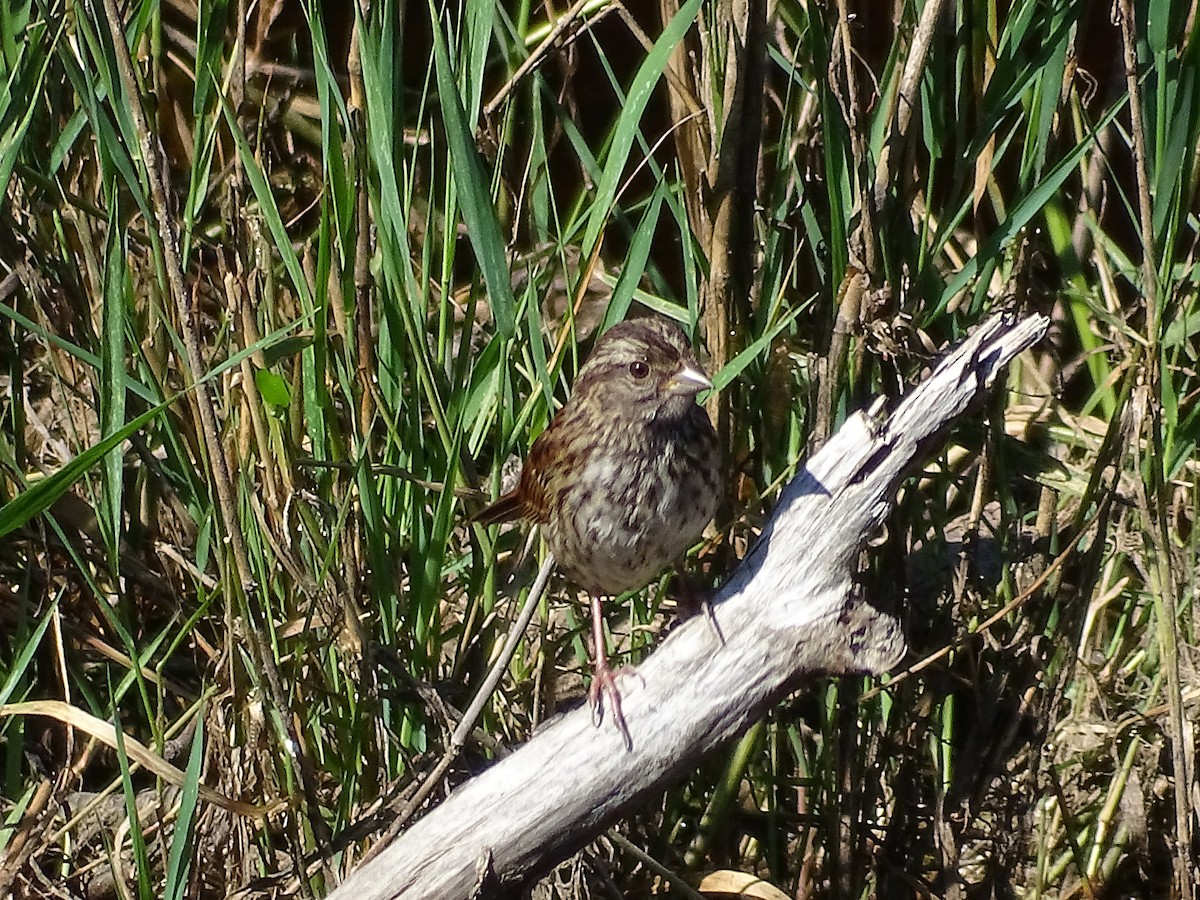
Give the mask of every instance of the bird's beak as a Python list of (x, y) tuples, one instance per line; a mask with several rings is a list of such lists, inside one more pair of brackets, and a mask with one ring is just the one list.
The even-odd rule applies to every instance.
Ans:
[(698, 368), (690, 366), (685, 366), (672, 377), (666, 386), (668, 392), (675, 394), (693, 395), (713, 387), (711, 380)]

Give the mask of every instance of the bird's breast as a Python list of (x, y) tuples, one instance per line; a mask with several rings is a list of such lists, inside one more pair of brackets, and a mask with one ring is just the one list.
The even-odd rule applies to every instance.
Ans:
[(715, 435), (705, 417), (699, 430), (684, 422), (668, 428), (649, 427), (624, 430), (596, 443), (570, 472), (560, 472), (558, 514), (543, 528), (551, 549), (568, 578), (590, 593), (614, 594), (644, 586), (682, 558), (687, 549), (695, 543), (714, 514), (719, 497), (719, 469)]

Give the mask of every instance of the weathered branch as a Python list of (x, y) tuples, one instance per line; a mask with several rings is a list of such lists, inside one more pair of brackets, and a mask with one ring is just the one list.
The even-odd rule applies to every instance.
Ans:
[(348, 879), (333, 896), (358, 898), (495, 896), (526, 884), (585, 842), (646, 795), (694, 768), (700, 757), (739, 735), (810, 672), (882, 672), (896, 664), (906, 648), (896, 621), (856, 598), (852, 578), (861, 546), (883, 521), (899, 482), (1014, 356), (1044, 335), (1049, 320), (1037, 315), (1018, 321), (996, 315), (953, 352), (884, 419), (881, 405), (852, 417), (785, 489), (769, 525), (745, 561), (718, 593), (713, 608), (724, 642), (701, 616), (679, 625), (633, 675), (621, 678), (624, 714), (633, 740), (630, 751), (609, 718), (596, 728), (586, 706), (557, 717), (514, 753), (464, 785)]

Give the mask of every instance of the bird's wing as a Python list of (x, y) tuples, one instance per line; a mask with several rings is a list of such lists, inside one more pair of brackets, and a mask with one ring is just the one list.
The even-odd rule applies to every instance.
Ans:
[(528, 521), (538, 524), (545, 524), (552, 501), (551, 492), (551, 479), (556, 476), (554, 465), (561, 466), (561, 461), (553, 461), (549, 459), (552, 440), (547, 438), (553, 428), (554, 423), (536, 439), (523, 468), (518, 492), (521, 496), (522, 516)]
[(548, 459), (553, 441), (548, 436), (557, 424), (557, 420), (534, 441), (522, 470), (519, 484), (517, 488), (503, 495), (479, 513), (471, 517), (471, 521), (486, 525), (496, 524), (522, 519), (535, 524), (543, 524), (547, 519), (547, 511), (550, 507), (551, 480), (555, 474), (554, 469), (555, 463)]

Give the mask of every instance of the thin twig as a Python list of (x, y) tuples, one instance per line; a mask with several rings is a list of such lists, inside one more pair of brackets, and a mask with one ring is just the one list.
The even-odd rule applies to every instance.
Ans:
[[(198, 333), (195, 327), (193, 299), (185, 286), (178, 232), (169, 199), (167, 165), (156, 131), (150, 128), (115, 0), (102, 0), (110, 34), (116, 63), (129, 104), (129, 112), (141, 139), (139, 148), (146, 173), (168, 288), (175, 307), (191, 380), (197, 381), (205, 370)], [(237, 510), (229, 467), (220, 439), (216, 414), (206, 389), (202, 387), (193, 392), (217, 497), (221, 524), (233, 555), (239, 587), (245, 597), (255, 592), (255, 584), (242, 531), (238, 526)], [(302, 791), (314, 812), (317, 807), (311, 763), (303, 756), (302, 747), (279, 675), (261, 629), (250, 621), (245, 631), (268, 683), (270, 699), (277, 712), (291, 746), (283, 749), (297, 761)], [(314, 816), (309, 818), (314, 828), (321, 827), (321, 818)]]
[(945, 4), (944, 0), (930, 0), (924, 7), (905, 63), (894, 105), (892, 127), (877, 164), (873, 193), (876, 210), (881, 209), (892, 177), (892, 160), (900, 156), (899, 149), (903, 144), (915, 109), (919, 83), (938, 20)]
[(526, 630), (543, 595), (554, 564), (554, 556), (548, 552), (517, 618), (510, 627), (506, 642), (479, 690), (464, 713), (452, 736), (448, 752), (455, 754), (463, 747), (474, 724), (502, 676), (515, 651), (517, 645)]
[[(590, 4), (594, 4), (597, 0), (578, 0), (569, 10), (558, 18), (549, 34), (525, 60), (516, 71), (485, 106), (483, 112), (484, 118), (489, 118), (530, 71), (542, 62), (561, 35), (578, 19), (585, 8)], [(603, 15), (608, 11), (601, 8), (598, 14)]]
[(1149, 472), (1150, 485), (1136, 481), (1140, 501), (1148, 522), (1157, 573), (1158, 637), (1170, 712), (1168, 717), (1174, 784), (1175, 831), (1174, 838), (1174, 865), (1179, 897), (1196, 896), (1197, 887), (1192, 878), (1190, 790), (1191, 783), (1184, 746), (1187, 736), (1184, 726), (1178, 644), (1178, 602), (1172, 569), (1162, 441), (1161, 378), (1159, 343), (1160, 310), (1145, 131), (1135, 40), (1135, 16), (1132, 0), (1121, 0), (1115, 11), (1121, 32), (1134, 155), (1142, 249), (1142, 289), (1145, 299), (1146, 324), (1145, 383), (1138, 387), (1145, 401), (1134, 405), (1145, 412), (1152, 459), (1146, 467), (1139, 458), (1137, 469)]
[(554, 556), (548, 552), (517, 618), (510, 628), (506, 642), (498, 658), (452, 734), (450, 742), (439, 761), (423, 781), (412, 798), (406, 802), (396, 818), (359, 864), (364, 865), (379, 852), (390, 844), (425, 801), (449, 769), (466, 743), (475, 722), (503, 674), (543, 595), (554, 565)]
[[(754, 289), (753, 266), (755, 251), (754, 222), (762, 129), (766, 49), (767, 3), (763, 0), (740, 0), (716, 5), (714, 13), (716, 38), (724, 43), (725, 72), (711, 74), (722, 77), (723, 119), (709, 123), (710, 134), (718, 135), (708, 161), (711, 194), (712, 226), (705, 250), (711, 270), (702, 294), (705, 337), (713, 371), (719, 371), (742, 350), (746, 324), (749, 320)], [(740, 399), (737, 389), (711, 393), (706, 404), (725, 453), (734, 454), (733, 411)], [(726, 519), (732, 510), (729, 497), (721, 497), (717, 517)]]
[[(899, 683), (929, 667), (939, 660), (964, 647), (971, 639), (988, 631), (994, 625), (1022, 606), (1046, 584), (1050, 577), (1063, 567), (1067, 561), (1077, 555), (1079, 539), (1068, 545), (1066, 549), (1050, 563), (1033, 583), (992, 615), (971, 630), (959, 640), (949, 644), (926, 656), (917, 662), (889, 676), (887, 683), (876, 686), (863, 694), (861, 700), (865, 702), (896, 687)], [(1098, 521), (1111, 499), (1110, 494), (1105, 502), (1091, 512), (1078, 532), (1080, 538)]]
[(671, 887), (681, 895), (689, 900), (705, 900), (705, 896), (691, 886), (687, 880), (658, 861), (615, 829), (610, 829), (605, 836), (610, 841), (620, 850), (633, 857), (646, 867), (669, 883)]
[[(870, 201), (868, 157), (865, 138), (866, 128), (861, 124), (859, 116), (861, 110), (854, 64), (855, 55), (851, 41), (847, 0), (837, 0), (837, 19), (835, 45), (838, 51), (844, 67), (846, 96), (841, 104), (851, 142), (851, 147), (858, 186), (859, 224), (851, 238), (852, 258), (861, 252), (861, 262), (869, 276), (876, 272), (878, 264), (877, 242), (874, 221), (876, 211)], [(830, 82), (838, 99), (843, 100), (836, 88), (835, 72), (831, 61)]]

